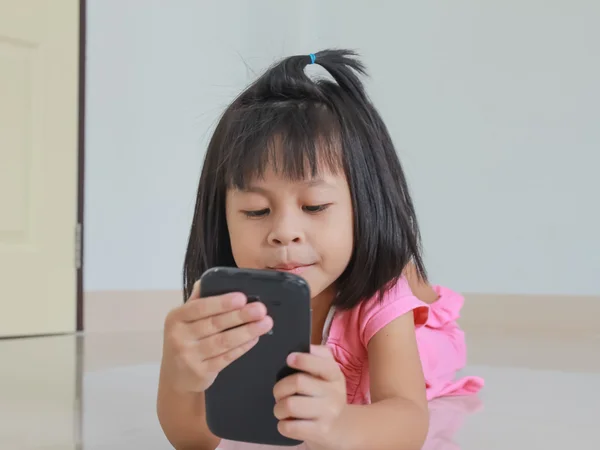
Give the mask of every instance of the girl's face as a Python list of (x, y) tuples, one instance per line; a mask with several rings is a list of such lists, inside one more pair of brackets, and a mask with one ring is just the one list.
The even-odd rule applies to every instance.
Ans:
[(319, 177), (302, 181), (291, 181), (277, 174), (272, 169), (266, 171), (263, 177), (255, 180), (244, 190), (229, 189), (226, 199), (226, 215), (233, 256), (237, 266), (241, 268), (272, 269), (292, 272), (304, 278), (309, 285), (313, 299), (321, 294), (334, 296), (334, 283), (347, 267), (353, 250), (353, 212), (348, 182), (343, 174), (322, 173)]

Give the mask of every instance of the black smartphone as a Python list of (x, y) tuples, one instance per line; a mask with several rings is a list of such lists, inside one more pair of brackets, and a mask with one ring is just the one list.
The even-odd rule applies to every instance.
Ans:
[(245, 293), (249, 302), (261, 301), (265, 306), (274, 323), (271, 332), (261, 337), (255, 346), (220, 372), (212, 385), (205, 391), (206, 418), (208, 427), (214, 435), (223, 439), (267, 445), (292, 446), (303, 443), (283, 436), (277, 430), (277, 420), (274, 415), (275, 400), (273, 394), (274, 385), (283, 378), (295, 372), (285, 361), (291, 352), (310, 352), (311, 326), (310, 289), (305, 280), (297, 275), (270, 270), (243, 269), (227, 267), (217, 267), (207, 270), (201, 277), (200, 285), (201, 297), (213, 296), (233, 292)]

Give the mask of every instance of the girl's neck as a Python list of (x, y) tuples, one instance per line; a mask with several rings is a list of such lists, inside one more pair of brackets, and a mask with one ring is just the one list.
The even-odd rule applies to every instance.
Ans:
[(311, 300), (312, 316), (312, 332), (311, 343), (314, 345), (321, 345), (324, 327), (332, 304), (336, 294), (336, 290), (334, 286), (331, 286)]

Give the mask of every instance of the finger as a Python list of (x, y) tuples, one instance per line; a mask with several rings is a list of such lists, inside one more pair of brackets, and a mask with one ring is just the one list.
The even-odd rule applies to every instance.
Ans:
[(258, 337), (263, 335), (270, 331), (273, 325), (273, 321), (271, 317), (267, 316), (259, 321), (248, 323), (239, 327), (213, 335), (198, 342), (200, 348), (200, 352), (206, 360), (225, 353), (248, 342), (253, 340)]
[(260, 338), (257, 337), (241, 345), (215, 357), (208, 359), (204, 361), (207, 373), (217, 373), (219, 372), (253, 348), (258, 342)]
[(324, 400), (319, 398), (295, 395), (297, 396), (293, 396), (287, 397), (277, 402), (274, 408), (274, 415), (278, 420), (293, 419), (315, 419), (319, 417), (323, 408), (322, 404)]
[(286, 377), (279, 381), (274, 387), (273, 394), (276, 401), (295, 395), (300, 395), (316, 397), (320, 397), (324, 395), (325, 389), (323, 385), (324, 381), (306, 373), (297, 373)]
[(333, 354), (331, 350), (328, 346), (322, 345), (311, 345), (311, 348), (310, 353), (316, 356), (318, 356), (326, 358), (333, 358)]
[(200, 298), (200, 280), (198, 280), (194, 283), (193, 287), (192, 292), (190, 295), (189, 300), (197, 299)]
[(288, 356), (287, 362), (289, 366), (302, 372), (308, 373), (327, 381), (337, 381), (341, 375), (341, 371), (337, 363), (333, 357), (328, 358), (306, 353), (293, 353)]
[(231, 293), (212, 297), (207, 297), (186, 303), (181, 309), (181, 319), (186, 322), (192, 322), (216, 315), (221, 314), (242, 308), (247, 302), (246, 296), (241, 293)]
[(194, 322), (190, 324), (190, 332), (195, 339), (202, 339), (239, 326), (248, 323), (261, 320), (267, 316), (267, 310), (264, 304), (257, 302), (248, 304), (242, 308), (229, 312), (213, 316)]
[(283, 420), (278, 422), (278, 430), (283, 436), (300, 441), (309, 441), (314, 440), (313, 437), (318, 435), (317, 430), (318, 426), (316, 420), (296, 420), (293, 419), (289, 420)]

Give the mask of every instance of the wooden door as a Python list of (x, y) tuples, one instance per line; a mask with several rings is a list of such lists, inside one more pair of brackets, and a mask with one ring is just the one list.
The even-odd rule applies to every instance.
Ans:
[(78, 167), (79, 2), (75, 0), (0, 0), (0, 336), (19, 336), (71, 332), (76, 329), (76, 294), (77, 266), (76, 256)]

